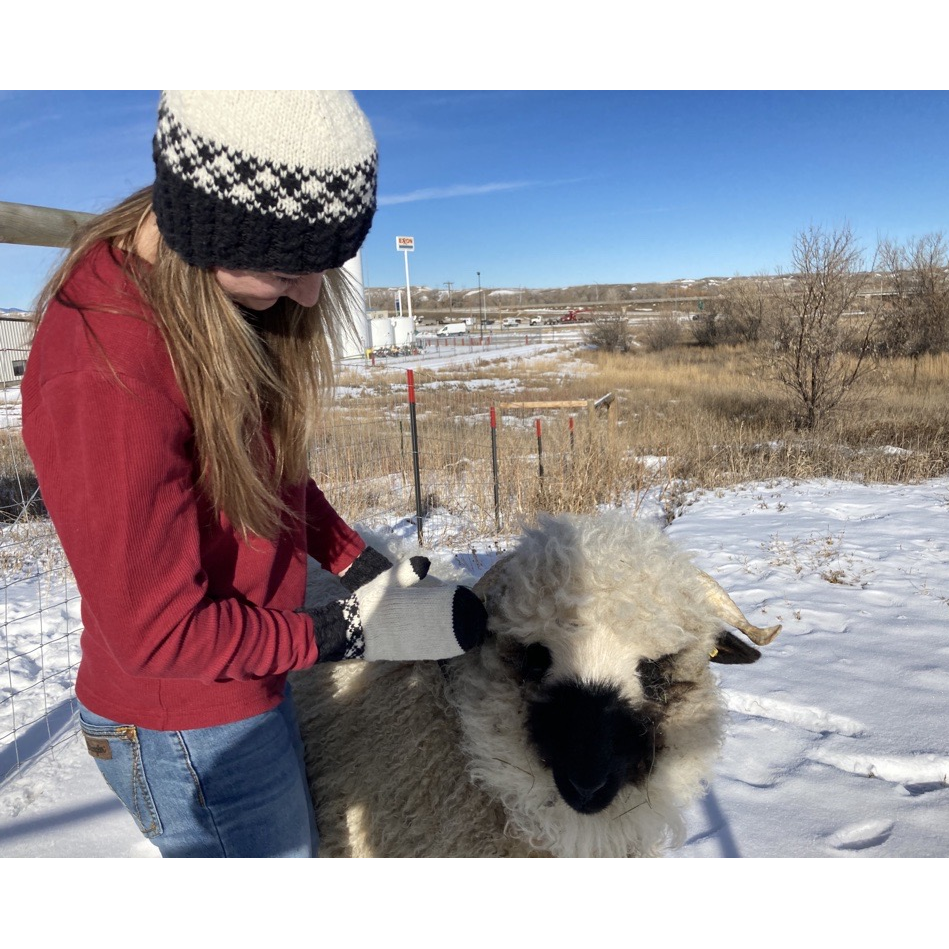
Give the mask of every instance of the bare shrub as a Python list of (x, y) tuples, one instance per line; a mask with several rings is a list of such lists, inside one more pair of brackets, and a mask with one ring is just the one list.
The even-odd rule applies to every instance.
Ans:
[(681, 340), (681, 328), (679, 323), (675, 318), (661, 317), (655, 317), (644, 324), (638, 336), (639, 341), (648, 352), (660, 352), (676, 346)]
[(792, 394), (798, 405), (797, 423), (806, 430), (815, 428), (848, 397), (856, 384), (873, 366), (873, 317), (854, 322), (851, 318), (858, 309), (857, 300), (865, 282), (862, 254), (848, 225), (830, 233), (815, 227), (798, 233), (792, 252), (793, 274), (780, 285), (772, 318), (773, 345), (770, 367), (775, 379)]
[(715, 306), (692, 316), (690, 323), (690, 327), (693, 339), (697, 345), (709, 347), (718, 345), (733, 344), (740, 340), (734, 322)]
[(881, 351), (889, 355), (907, 355), (915, 358), (924, 354), (945, 351), (949, 346), (949, 249), (941, 232), (912, 240), (905, 246), (884, 239), (878, 247), (879, 268), (887, 277), (887, 292), (881, 295), (881, 314), (879, 338)]
[(736, 277), (724, 286), (717, 304), (719, 342), (755, 344), (760, 340), (774, 306), (774, 294), (770, 280), (762, 277), (748, 279)]
[(625, 353), (630, 351), (634, 344), (633, 337), (627, 320), (624, 316), (604, 315), (595, 317), (592, 323), (586, 330), (584, 336), (587, 343), (594, 348), (610, 352)]

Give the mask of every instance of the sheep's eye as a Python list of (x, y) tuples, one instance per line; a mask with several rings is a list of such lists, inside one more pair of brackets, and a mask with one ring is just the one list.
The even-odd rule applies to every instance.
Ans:
[(668, 700), (671, 683), (671, 667), (674, 656), (668, 655), (655, 659), (643, 659), (638, 662), (637, 670), (645, 697), (650, 701), (663, 703)]
[(549, 668), (552, 662), (552, 658), (549, 648), (539, 643), (532, 643), (526, 647), (521, 662), (521, 673), (525, 679), (536, 682), (540, 681)]

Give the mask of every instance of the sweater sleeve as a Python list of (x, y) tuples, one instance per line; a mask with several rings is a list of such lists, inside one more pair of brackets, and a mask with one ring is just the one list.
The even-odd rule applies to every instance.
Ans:
[(338, 575), (354, 561), (366, 546), (360, 535), (347, 524), (331, 505), (314, 481), (310, 478), (306, 487), (307, 534), (308, 554), (318, 561), (327, 571)]
[[(235, 597), (212, 598), (203, 567), (199, 518), (207, 515), (199, 503), (195, 487), (192, 427), (179, 405), (134, 376), (113, 377), (106, 373), (85, 369), (52, 376), (41, 387), (46, 427), (28, 440), (47, 505), (75, 575), (85, 610), (107, 634), (108, 645), (119, 665), (133, 676), (180, 678), (214, 681), (257, 678), (308, 666), (317, 658), (310, 618), (291, 610), (263, 608)], [(32, 435), (31, 418), (24, 418), (24, 437)]]

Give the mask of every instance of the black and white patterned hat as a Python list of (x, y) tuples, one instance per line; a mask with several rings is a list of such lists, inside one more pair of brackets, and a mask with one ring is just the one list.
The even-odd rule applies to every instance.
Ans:
[(376, 205), (377, 150), (370, 124), (351, 93), (340, 91), (163, 91), (152, 151), (156, 167), (153, 201), (159, 229), (167, 244), (186, 261), (194, 266), (291, 273), (310, 273), (338, 267), (356, 255), (370, 228)]

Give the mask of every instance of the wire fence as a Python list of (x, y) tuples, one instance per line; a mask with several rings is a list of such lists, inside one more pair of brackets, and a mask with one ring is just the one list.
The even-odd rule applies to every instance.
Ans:
[[(480, 386), (456, 385), (424, 369), (406, 369), (403, 379), (374, 392), (362, 392), (340, 402), (325, 418), (311, 457), (311, 474), (346, 520), (376, 528), (399, 517), (412, 522), (423, 545), (460, 549), (477, 537), (500, 540), (518, 531), (522, 521), (538, 510), (568, 509), (586, 501), (594, 503), (607, 501), (609, 481), (602, 470), (614, 455), (604, 449), (616, 434), (615, 404), (610, 393), (597, 400), (519, 402)], [(598, 476), (593, 498), (591, 471), (595, 465)]]
[[(555, 510), (612, 500), (601, 466), (614, 454), (605, 449), (616, 433), (615, 405), (608, 394), (596, 401), (530, 403), (509, 401), (504, 390), (453, 383), (431, 368), (397, 369), (380, 382), (371, 372), (357, 392), (341, 390), (335, 406), (327, 412), (311, 453), (311, 474), (347, 522), (375, 530), (401, 526), (416, 533), (423, 546), (459, 552), (503, 548), (538, 509)], [(75, 733), (75, 675), (80, 657), (80, 598), (55, 531), (48, 517), (20, 433), (19, 389), (5, 389), (0, 437), (0, 582), (3, 598), (3, 628), (0, 658), (0, 784), (50, 747)]]
[(30, 464), (23, 447), (19, 424), (19, 389), (4, 390), (3, 427), (0, 432), (0, 585), (3, 599), (2, 651), (0, 655), (0, 783), (54, 744), (72, 735), (75, 709), (74, 680), (80, 656), (79, 637), (81, 629), (78, 594), (56, 533), (46, 514)]

